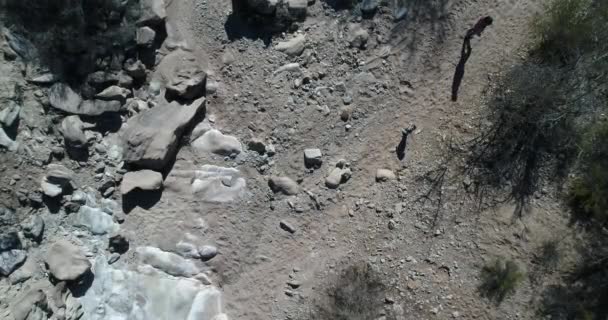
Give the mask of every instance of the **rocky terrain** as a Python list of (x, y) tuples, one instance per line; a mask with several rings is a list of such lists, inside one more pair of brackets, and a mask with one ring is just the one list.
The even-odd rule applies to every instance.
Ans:
[[(99, 16), (85, 15), (86, 35), (54, 39), (48, 34), (62, 27), (38, 28), (3, 18), (0, 59), (0, 319), (307, 319), (313, 302), (325, 299), (327, 286), (342, 269), (359, 262), (374, 267), (386, 285), (377, 319), (533, 319), (539, 289), (527, 281), (517, 294), (497, 307), (477, 294), (480, 265), (498, 254), (532, 262), (540, 245), (567, 229), (567, 221), (549, 186), (534, 196), (530, 215), (513, 222), (514, 203), (496, 204), (500, 195), (479, 200), (471, 191), (476, 182), (462, 172), (463, 157), (449, 147), (474, 137), (488, 89), (501, 72), (521, 59), (527, 48), (527, 22), (541, 6), (533, 0), (503, 0), (363, 1), (348, 9), (342, 1), (304, 0), (131, 0), (109, 4)], [(450, 87), (464, 32), (483, 15), (492, 15), (497, 22), (475, 41), (459, 102), (450, 102)], [(402, 138), (402, 129), (413, 125), (401, 160), (394, 151)], [(6, 2), (2, 11), (5, 18), (24, 8)], [(563, 247), (575, 242), (564, 234)]]

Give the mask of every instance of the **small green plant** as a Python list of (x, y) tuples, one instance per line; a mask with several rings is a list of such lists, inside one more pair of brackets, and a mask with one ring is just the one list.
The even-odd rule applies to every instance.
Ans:
[(509, 295), (513, 293), (524, 277), (524, 273), (520, 269), (517, 263), (511, 260), (496, 259), (491, 263), (484, 266), (481, 271), (481, 278), (482, 282), (479, 288), (482, 295), (499, 304)]
[(608, 12), (606, 1), (580, 0), (553, 0), (548, 4), (544, 13), (537, 15), (532, 24), (533, 32), (537, 41), (537, 52), (546, 60), (566, 62), (574, 59), (605, 41), (605, 27), (607, 26)]
[(366, 264), (357, 264), (346, 268), (330, 287), (327, 293), (329, 297), (316, 301), (310, 313), (305, 319), (312, 320), (363, 320), (376, 319), (384, 304), (384, 286), (379, 276), (371, 267)]
[(576, 218), (589, 219), (595, 219), (603, 224), (608, 220), (608, 164), (606, 160), (608, 157), (608, 146), (606, 142), (608, 138), (608, 122), (603, 121), (595, 125), (584, 138), (582, 145), (581, 151), (583, 155), (582, 164), (582, 175), (575, 179), (571, 185), (568, 199)]

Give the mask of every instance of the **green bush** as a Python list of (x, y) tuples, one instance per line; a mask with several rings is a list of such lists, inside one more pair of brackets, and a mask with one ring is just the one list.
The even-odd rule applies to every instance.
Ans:
[(544, 14), (537, 15), (532, 25), (534, 34), (537, 41), (537, 52), (545, 59), (567, 62), (605, 42), (607, 38), (605, 29), (608, 25), (608, 6), (605, 1), (581, 0), (553, 0), (548, 5)]
[(572, 182), (569, 192), (569, 202), (575, 213), (575, 217), (588, 219), (592, 218), (604, 223), (608, 220), (608, 143), (608, 122), (603, 121), (593, 127), (585, 137), (582, 146), (582, 168), (583, 174)]
[(510, 260), (506, 261), (502, 259), (497, 259), (482, 268), (481, 275), (482, 282), (479, 288), (482, 295), (488, 298), (498, 304), (504, 300), (509, 295), (515, 292), (516, 288), (520, 284), (524, 277), (524, 273), (520, 269), (517, 263)]

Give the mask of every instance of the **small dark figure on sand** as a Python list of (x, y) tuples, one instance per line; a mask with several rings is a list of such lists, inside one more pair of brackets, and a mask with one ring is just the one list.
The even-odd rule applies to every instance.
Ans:
[(407, 139), (410, 133), (412, 133), (415, 129), (416, 131), (416, 125), (412, 124), (406, 128), (402, 130), (402, 137), (400, 142), (396, 149), (396, 153), (398, 158), (401, 162), (405, 157), (405, 151), (407, 144)]
[(493, 20), (490, 16), (486, 16), (478, 20), (478, 21), (472, 28), (468, 30), (464, 38), (461, 54), (460, 60), (456, 68), (452, 86), (452, 93), (451, 97), (452, 101), (457, 101), (459, 88), (462, 82), (464, 76), (465, 70), (465, 65), (472, 52), (470, 41), (474, 36), (481, 36), (486, 27), (492, 25)]
[(488, 16), (481, 18), (472, 28), (468, 30), (465, 36), (465, 41), (470, 40), (473, 36), (477, 35), (479, 38), (487, 26), (491, 26), (493, 22), (493, 18), (489, 16)]

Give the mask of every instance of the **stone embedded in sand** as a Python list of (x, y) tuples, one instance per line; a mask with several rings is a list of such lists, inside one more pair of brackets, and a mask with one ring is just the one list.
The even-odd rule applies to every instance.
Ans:
[(322, 154), (320, 149), (305, 149), (304, 152), (304, 156), (305, 166), (308, 168), (317, 168), (321, 167), (322, 163)]
[(159, 190), (162, 186), (163, 182), (163, 178), (161, 173), (155, 171), (149, 170), (140, 170), (126, 173), (123, 178), (120, 189), (122, 195), (124, 195), (136, 189), (146, 191), (150, 191)]
[(279, 51), (283, 52), (290, 56), (299, 56), (304, 51), (305, 47), (305, 43), (306, 39), (304, 35), (301, 34), (287, 41), (279, 42), (275, 48)]
[(208, 245), (204, 245), (199, 249), (199, 253), (202, 260), (205, 261), (211, 260), (213, 258), (218, 254), (218, 249), (214, 246)]
[(73, 115), (65, 118), (62, 122), (60, 127), (60, 131), (64, 138), (66, 144), (73, 147), (80, 148), (84, 147), (88, 144), (88, 140), (84, 132), (84, 124), (77, 115)]
[(173, 102), (166, 105), (160, 105), (142, 112), (130, 119), (122, 133), (123, 145), (123, 158), (125, 162), (146, 168), (160, 170), (164, 168), (175, 155), (184, 129), (195, 119), (197, 115), (204, 111), (205, 98), (201, 98), (188, 105), (181, 105), (176, 102)]
[(367, 30), (363, 29), (360, 25), (356, 24), (352, 24), (349, 26), (350, 32), (348, 38), (351, 47), (356, 48), (364, 49), (366, 46), (369, 38), (369, 34)]
[(166, 252), (154, 247), (140, 247), (136, 249), (136, 251), (142, 264), (147, 264), (170, 275), (177, 276), (191, 277), (199, 273), (199, 270), (193, 262), (185, 259), (178, 255), (170, 252)]
[(295, 181), (288, 177), (281, 177), (273, 176), (268, 179), (268, 184), (271, 190), (275, 193), (282, 193), (286, 195), (295, 195), (299, 193), (300, 189), (299, 185)]
[(45, 261), (50, 273), (57, 279), (61, 281), (72, 281), (77, 279), (90, 270), (91, 264), (78, 247), (65, 240), (59, 240), (53, 244), (47, 253)]
[(242, 151), (242, 147), (240, 142), (236, 137), (222, 134), (219, 130), (213, 129), (206, 132), (192, 143), (192, 147), (197, 151), (205, 153), (213, 153), (221, 155), (226, 156), (233, 154), (240, 154)]
[(396, 177), (394, 173), (390, 170), (386, 169), (378, 169), (376, 173), (376, 181), (379, 182), (385, 182), (387, 181), (396, 179)]
[(349, 180), (351, 176), (351, 172), (350, 168), (343, 168), (337, 167), (332, 170), (328, 176), (325, 181), (326, 186), (331, 189), (333, 189), (337, 188), (340, 184), (344, 183)]

